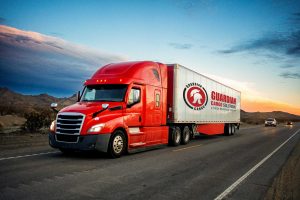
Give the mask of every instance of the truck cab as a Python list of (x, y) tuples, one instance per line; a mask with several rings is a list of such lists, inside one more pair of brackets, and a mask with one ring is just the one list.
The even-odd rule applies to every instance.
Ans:
[(95, 150), (108, 153), (111, 157), (119, 157), (124, 153), (128, 151), (133, 151), (159, 145), (163, 145), (168, 143), (168, 126), (166, 126), (167, 84), (167, 66), (163, 64), (149, 61), (141, 62), (130, 62), (111, 64), (102, 67), (89, 79), (84, 82), (84, 88), (78, 102), (59, 111), (49, 134), (49, 142), (52, 147), (57, 148), (64, 152), (68, 151), (85, 150)]

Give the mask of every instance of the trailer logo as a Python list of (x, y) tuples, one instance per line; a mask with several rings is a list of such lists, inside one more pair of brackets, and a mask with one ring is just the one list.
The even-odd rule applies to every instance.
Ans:
[(202, 110), (206, 105), (208, 100), (206, 91), (202, 85), (197, 83), (191, 83), (187, 84), (183, 91), (183, 97), (185, 102), (188, 106), (189, 107), (194, 110)]

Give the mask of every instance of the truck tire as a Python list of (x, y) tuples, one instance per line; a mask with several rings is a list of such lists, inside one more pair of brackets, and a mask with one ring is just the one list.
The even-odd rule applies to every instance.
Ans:
[(179, 127), (172, 127), (170, 128), (169, 137), (169, 145), (174, 146), (178, 146), (181, 142), (181, 131)]
[(229, 136), (230, 134), (230, 124), (225, 124), (224, 129), (224, 135)]
[(236, 131), (235, 125), (233, 124), (231, 124), (232, 128), (232, 132), (231, 135), (234, 135)]
[(181, 139), (181, 144), (186, 145), (184, 144), (188, 144), (190, 139), (191, 133), (191, 132), (188, 126), (184, 126), (182, 130)]
[(108, 155), (112, 158), (117, 158), (121, 157), (121, 156), (126, 150), (127, 146), (127, 142), (125, 137), (123, 131), (119, 130), (117, 130), (112, 134), (108, 147)]
[(229, 136), (232, 136), (234, 134), (233, 131), (233, 124), (229, 124)]

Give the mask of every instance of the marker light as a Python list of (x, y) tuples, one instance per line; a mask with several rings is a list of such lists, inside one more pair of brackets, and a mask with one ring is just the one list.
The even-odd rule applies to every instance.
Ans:
[(122, 82), (122, 79), (120, 79), (120, 82)]
[(92, 126), (88, 131), (88, 133), (95, 132), (100, 132), (104, 126), (106, 124), (99, 124)]
[(56, 128), (56, 120), (52, 121), (52, 122), (50, 126), (50, 131), (54, 133)]

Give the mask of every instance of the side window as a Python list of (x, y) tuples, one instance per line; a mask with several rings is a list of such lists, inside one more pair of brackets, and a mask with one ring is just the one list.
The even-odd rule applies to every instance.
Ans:
[(160, 82), (160, 79), (158, 71), (156, 69), (152, 69), (152, 71), (154, 75), (158, 82), (159, 80)]
[(136, 104), (136, 103), (140, 102), (141, 94), (140, 89), (136, 88), (132, 88), (129, 95), (128, 102), (127, 104), (130, 105)]
[(156, 93), (155, 98), (155, 105), (156, 107), (160, 107), (160, 94), (158, 93)]

